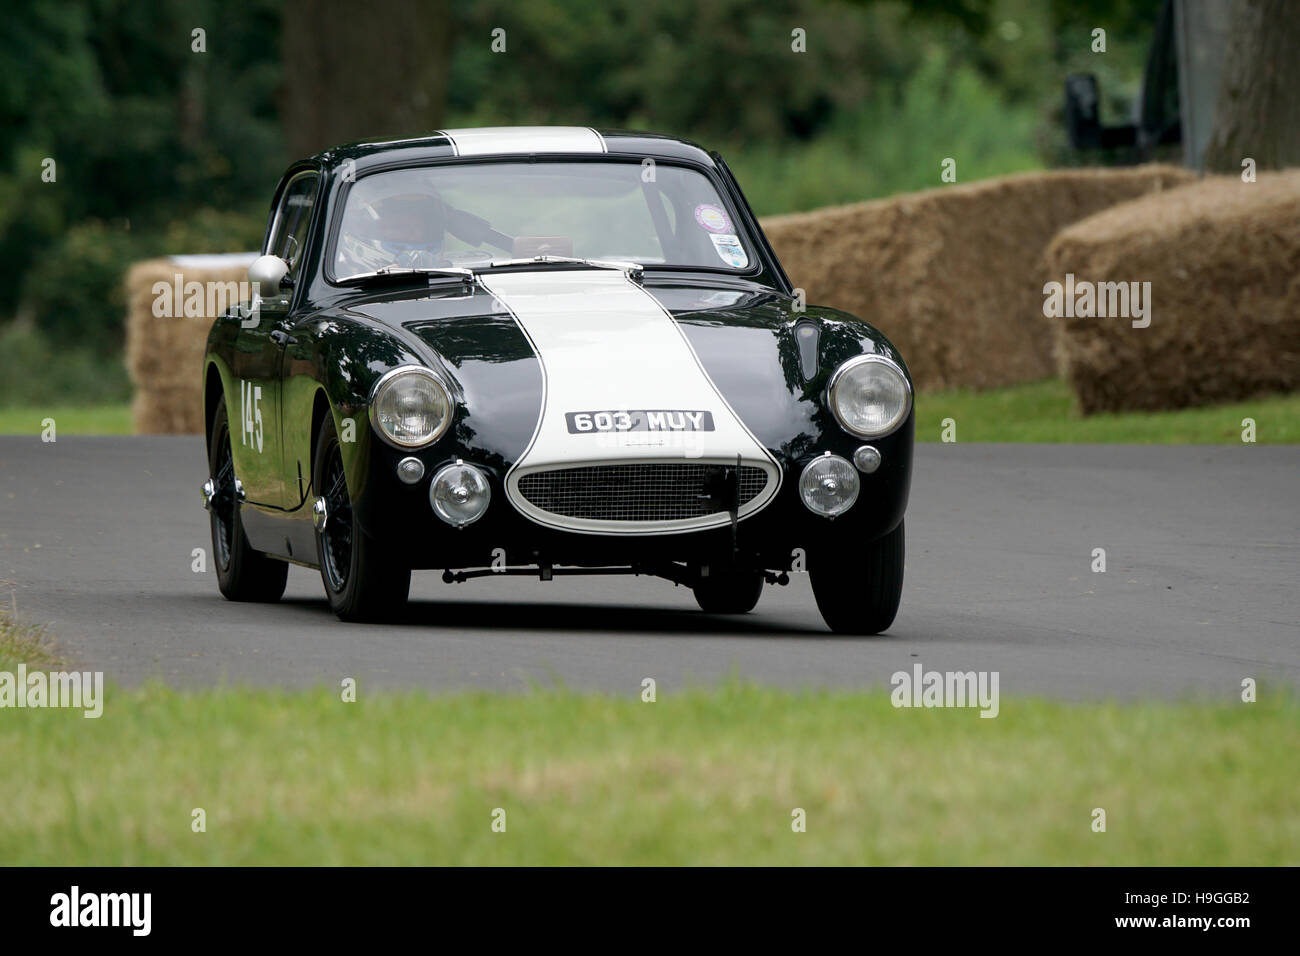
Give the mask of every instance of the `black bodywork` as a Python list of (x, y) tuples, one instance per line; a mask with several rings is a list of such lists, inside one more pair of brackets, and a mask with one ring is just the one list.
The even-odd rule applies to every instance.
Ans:
[[(882, 454), (879, 471), (863, 475), (856, 505), (833, 521), (813, 514), (801, 503), (797, 484), (804, 464), (828, 451), (850, 459), (863, 440), (844, 431), (827, 405), (828, 378), (852, 355), (879, 353), (906, 370), (902, 357), (878, 330), (857, 317), (830, 308), (797, 308), (794, 291), (722, 158), (678, 139), (604, 132), (609, 151), (598, 159), (683, 164), (706, 174), (760, 246), (758, 258), (742, 276), (720, 270), (647, 268), (642, 283), (676, 319), (707, 372), (738, 415), (784, 470), (777, 499), (732, 527), (672, 534), (611, 536), (555, 530), (536, 524), (511, 506), (502, 484), (507, 471), (523, 452), (537, 421), (543, 383), (539, 360), (517, 324), (482, 287), (453, 278), (424, 278), (366, 291), (332, 284), (322, 267), (343, 195), (355, 177), (379, 168), (493, 160), (458, 158), (442, 137), (341, 147), (290, 167), (277, 190), (273, 211), (287, 183), (306, 169), (319, 174), (318, 192), (292, 288), (264, 302), (255, 327), (238, 311), (218, 319), (209, 336), (204, 372), (205, 404), (209, 431), (218, 399), (225, 393), (234, 432), (244, 428), (243, 389), (260, 388), (260, 425), (250, 424), (248, 441), (232, 442), (236, 471), (243, 485), (242, 522), (252, 548), (299, 564), (319, 565), (311, 511), (313, 445), (324, 415), (355, 437), (342, 446), (349, 486), (361, 525), (411, 568), (480, 569), (505, 556), (507, 565), (643, 566), (672, 561), (789, 571), (800, 555), (832, 536), (839, 544), (870, 541), (896, 528), (906, 508), (911, 475), (914, 411), (891, 435), (870, 441)], [(385, 372), (412, 363), (442, 371), (457, 401), (453, 426), (432, 445), (415, 451), (395, 449), (372, 431), (367, 411), (372, 387)], [(483, 519), (461, 530), (440, 521), (428, 504), (429, 475), (459, 458), (485, 469), (492, 484), (492, 503)], [(425, 462), (425, 478), (416, 485), (403, 484), (395, 475), (396, 463), (411, 454)], [(546, 158), (581, 162), (593, 156), (553, 154)]]

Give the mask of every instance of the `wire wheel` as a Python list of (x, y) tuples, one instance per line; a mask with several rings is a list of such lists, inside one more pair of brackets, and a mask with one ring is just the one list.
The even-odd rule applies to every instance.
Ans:
[(320, 532), (321, 542), (322, 562), (329, 588), (336, 593), (342, 592), (347, 585), (352, 563), (353, 535), (352, 505), (348, 492), (340, 445), (334, 440), (329, 448), (323, 474), (324, 497), (327, 510), (327, 517), (324, 529)]
[(210, 505), (210, 515), (215, 555), (219, 568), (223, 570), (230, 568), (232, 546), (234, 539), (237, 502), (234, 467), (228, 423), (224, 418), (220, 421), (216, 442), (217, 450), (213, 480), (215, 488)]

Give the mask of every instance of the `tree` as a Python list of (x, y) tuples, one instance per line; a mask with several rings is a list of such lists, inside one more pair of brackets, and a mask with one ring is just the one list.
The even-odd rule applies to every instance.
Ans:
[(284, 93), (282, 115), (288, 149), (295, 159), (344, 142), (373, 137), (427, 135), (442, 123), (446, 101), (451, 47), (451, 22), (448, 0), (376, 0), (360, 5), (344, 0), (290, 0), (285, 5), (281, 30)]
[(1253, 158), (1259, 168), (1276, 168), (1300, 164), (1300, 43), (1300, 19), (1292, 0), (1235, 0), (1213, 126), (1205, 156), (1207, 170), (1239, 173), (1244, 158)]

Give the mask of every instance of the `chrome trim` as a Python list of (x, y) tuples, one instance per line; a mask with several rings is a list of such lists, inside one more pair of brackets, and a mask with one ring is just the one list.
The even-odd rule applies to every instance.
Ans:
[[(883, 356), (874, 354), (865, 354), (848, 359), (838, 367), (829, 380), (826, 392), (826, 403), (840, 427), (854, 436), (867, 439), (884, 437), (897, 430), (907, 418), (913, 406), (914, 394), (912, 385), (903, 369), (898, 364)], [(881, 432), (864, 432), (849, 427), (841, 418), (835, 399), (835, 390), (842, 376), (850, 369), (866, 363), (876, 363), (886, 365), (898, 374), (906, 387), (907, 395), (907, 404), (896, 425)]]
[[(537, 524), (576, 533), (610, 535), (669, 535), (724, 527), (730, 524), (730, 513), (725, 511), (689, 518), (641, 521), (574, 518), (542, 510), (531, 503), (519, 489), (519, 482), (530, 474), (588, 466), (612, 466), (658, 464), (714, 464), (726, 466), (735, 464), (735, 457), (706, 456), (701, 458), (618, 458), (565, 462), (548, 462), (510, 471), (505, 481), (507, 498), (517, 511)], [(760, 468), (767, 473), (768, 481), (756, 497), (741, 506), (737, 520), (742, 521), (764, 509), (774, 501), (782, 484), (782, 470), (769, 459), (746, 458), (740, 463)]]
[(317, 497), (312, 506), (313, 518), (313, 525), (317, 531), (322, 532), (325, 530), (328, 522), (328, 507), (324, 497)]
[[(451, 390), (443, 378), (427, 367), (418, 365), (403, 365), (388, 371), (375, 382), (369, 394), (367, 411), (372, 430), (384, 441), (391, 446), (403, 450), (425, 447), (439, 440), (449, 429), (456, 410), (456, 402)], [(390, 381), (402, 374), (421, 374), (435, 382), (443, 391), (447, 399), (448, 413), (438, 430), (429, 438), (418, 442), (410, 443), (400, 442), (390, 436), (380, 427), (375, 417), (375, 400), (380, 390)]]
[(208, 511), (212, 511), (212, 502), (215, 495), (215, 483), (213, 479), (209, 478), (204, 483), (202, 487), (202, 491), (204, 499), (203, 504), (204, 509)]
[(237, 501), (242, 502), (246, 499), (245, 491), (241, 481), (236, 477), (234, 480), (234, 492)]

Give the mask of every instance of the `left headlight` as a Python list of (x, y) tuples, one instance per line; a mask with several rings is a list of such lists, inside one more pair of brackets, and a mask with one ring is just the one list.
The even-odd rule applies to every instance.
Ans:
[(896, 429), (906, 418), (911, 408), (912, 390), (902, 370), (890, 360), (878, 355), (861, 355), (848, 360), (832, 376), (828, 391), (829, 404), (841, 426), (853, 434), (865, 438), (880, 437)]
[(388, 442), (403, 448), (412, 448), (430, 444), (444, 434), (452, 421), (453, 401), (445, 385), (430, 370), (416, 366), (407, 366), (388, 372), (376, 383), (371, 397), (369, 412), (372, 425)]

